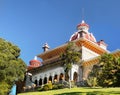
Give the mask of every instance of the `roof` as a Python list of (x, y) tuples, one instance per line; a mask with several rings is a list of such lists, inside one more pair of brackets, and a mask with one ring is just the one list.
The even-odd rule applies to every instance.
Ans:
[[(79, 39), (72, 41), (75, 42), (77, 46), (82, 47), (80, 46), (84, 46), (97, 53), (98, 54), (102, 54), (106, 52), (107, 52), (107, 51), (99, 46), (99, 45), (94, 42), (90, 41), (86, 38), (79, 38)], [(38, 55), (36, 56), (42, 58), (43, 60), (43, 62), (47, 60), (49, 60), (57, 56), (61, 56), (59, 55), (62, 54), (65, 50), (68, 44), (69, 43), (66, 43), (58, 47), (51, 50), (49, 50)]]

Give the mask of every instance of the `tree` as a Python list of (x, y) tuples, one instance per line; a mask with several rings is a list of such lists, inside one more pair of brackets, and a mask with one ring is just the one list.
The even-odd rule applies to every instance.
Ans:
[(93, 65), (92, 69), (89, 75), (87, 82), (88, 86), (93, 87), (98, 86), (97, 83), (97, 77), (100, 71), (100, 67), (97, 63), (96, 65)]
[(98, 74), (97, 78), (98, 82), (99, 85), (105, 87), (117, 87), (115, 86), (120, 87), (120, 79), (119, 81), (120, 77), (120, 58), (116, 58), (111, 54), (103, 54), (100, 59), (99, 66), (101, 67), (101, 71), (99, 70), (98, 69)]
[(81, 54), (78, 48), (75, 44), (76, 43), (70, 42), (69, 42), (67, 47), (64, 53), (63, 54), (62, 53), (60, 57), (62, 61), (64, 68), (65, 73), (65, 77), (68, 82), (69, 78), (69, 74), (68, 74), (72, 67), (72, 64), (74, 64), (80, 61), (81, 55)]
[(19, 59), (20, 53), (20, 49), (15, 45), (14, 45), (11, 43), (1, 38), (0, 39), (0, 90), (1, 88), (0, 95), (1, 93), (5, 95), (10, 90), (12, 86), (15, 82), (16, 81), (22, 80), (24, 79), (24, 75), (26, 68), (26, 66), (24, 62), (20, 57)]

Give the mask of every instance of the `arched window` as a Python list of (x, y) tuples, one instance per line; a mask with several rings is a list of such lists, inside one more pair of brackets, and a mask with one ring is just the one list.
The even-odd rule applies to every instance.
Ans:
[(61, 73), (59, 79), (60, 81), (64, 79), (63, 73)]
[(40, 87), (42, 84), (42, 79), (40, 78), (39, 83)]
[(59, 81), (57, 79), (58, 75), (56, 74), (54, 77), (54, 82), (55, 82)]
[(74, 72), (73, 80), (76, 82), (77, 82), (78, 76), (77, 72)]
[(49, 82), (50, 80), (52, 84), (52, 76), (50, 76), (49, 78)]
[(47, 82), (47, 77), (45, 77), (44, 80), (44, 84), (48, 83)]
[(36, 84), (37, 87), (37, 78), (34, 83)]

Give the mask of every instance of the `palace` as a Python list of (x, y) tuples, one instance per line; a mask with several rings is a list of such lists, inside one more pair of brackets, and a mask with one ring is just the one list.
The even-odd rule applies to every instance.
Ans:
[[(107, 49), (107, 45), (103, 40), (97, 41), (93, 34), (89, 32), (89, 25), (85, 23), (85, 22), (83, 19), (81, 23), (77, 25), (77, 29), (75, 33), (70, 37), (69, 42), (74, 42), (79, 48), (79, 50), (81, 53), (82, 54), (80, 59), (82, 60), (81, 62), (83, 63), (79, 64), (73, 64), (70, 73), (70, 80), (75, 82), (79, 82), (87, 79), (90, 71), (91, 71), (93, 66), (98, 63), (98, 56), (105, 53), (110, 53)], [(65, 80), (65, 75), (64, 68), (60, 62), (60, 58), (59, 58), (61, 53), (64, 53), (65, 50), (68, 45), (68, 43), (66, 43), (53, 49), (49, 49), (49, 47), (47, 43), (42, 47), (44, 50), (44, 52), (38, 55), (34, 59), (30, 61), (30, 63), (28, 67), (28, 73), (29, 71), (32, 75), (32, 81), (38, 86), (48, 83), (48, 81), (51, 81), (53, 83), (54, 81), (58, 81)], [(120, 51), (118, 50), (114, 51), (116, 52), (112, 52), (113, 55), (117, 57), (120, 57)], [(38, 59), (37, 61), (37, 57), (42, 59), (42, 61), (41, 63)]]

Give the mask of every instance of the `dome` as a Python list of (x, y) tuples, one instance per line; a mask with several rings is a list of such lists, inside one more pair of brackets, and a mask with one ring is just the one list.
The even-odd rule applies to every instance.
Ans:
[(86, 33), (84, 37), (89, 40), (95, 42), (96, 42), (96, 40), (92, 33)]
[(84, 21), (83, 19), (81, 23), (77, 25), (77, 29), (81, 29), (81, 28), (85, 27), (89, 29), (89, 25), (84, 22)]
[(30, 63), (29, 61), (30, 65), (38, 64), (41, 64), (39, 60), (33, 60), (35, 59), (31, 60)]
[(37, 61), (37, 57), (36, 57), (28, 63), (30, 64), (28, 67), (29, 70), (37, 67), (41, 66), (41, 63), (38, 59)]
[(96, 42), (96, 39), (93, 35), (93, 34), (88, 31), (89, 29), (89, 25), (84, 22), (84, 21), (83, 19), (81, 23), (77, 25), (77, 30), (78, 28), (77, 32), (76, 32), (70, 37), (69, 41), (73, 41), (78, 39), (81, 38), (85, 38), (90, 41), (95, 42)]
[(73, 34), (70, 39), (70, 41), (71, 41), (75, 40), (79, 38), (79, 33), (78, 32), (74, 34)]

